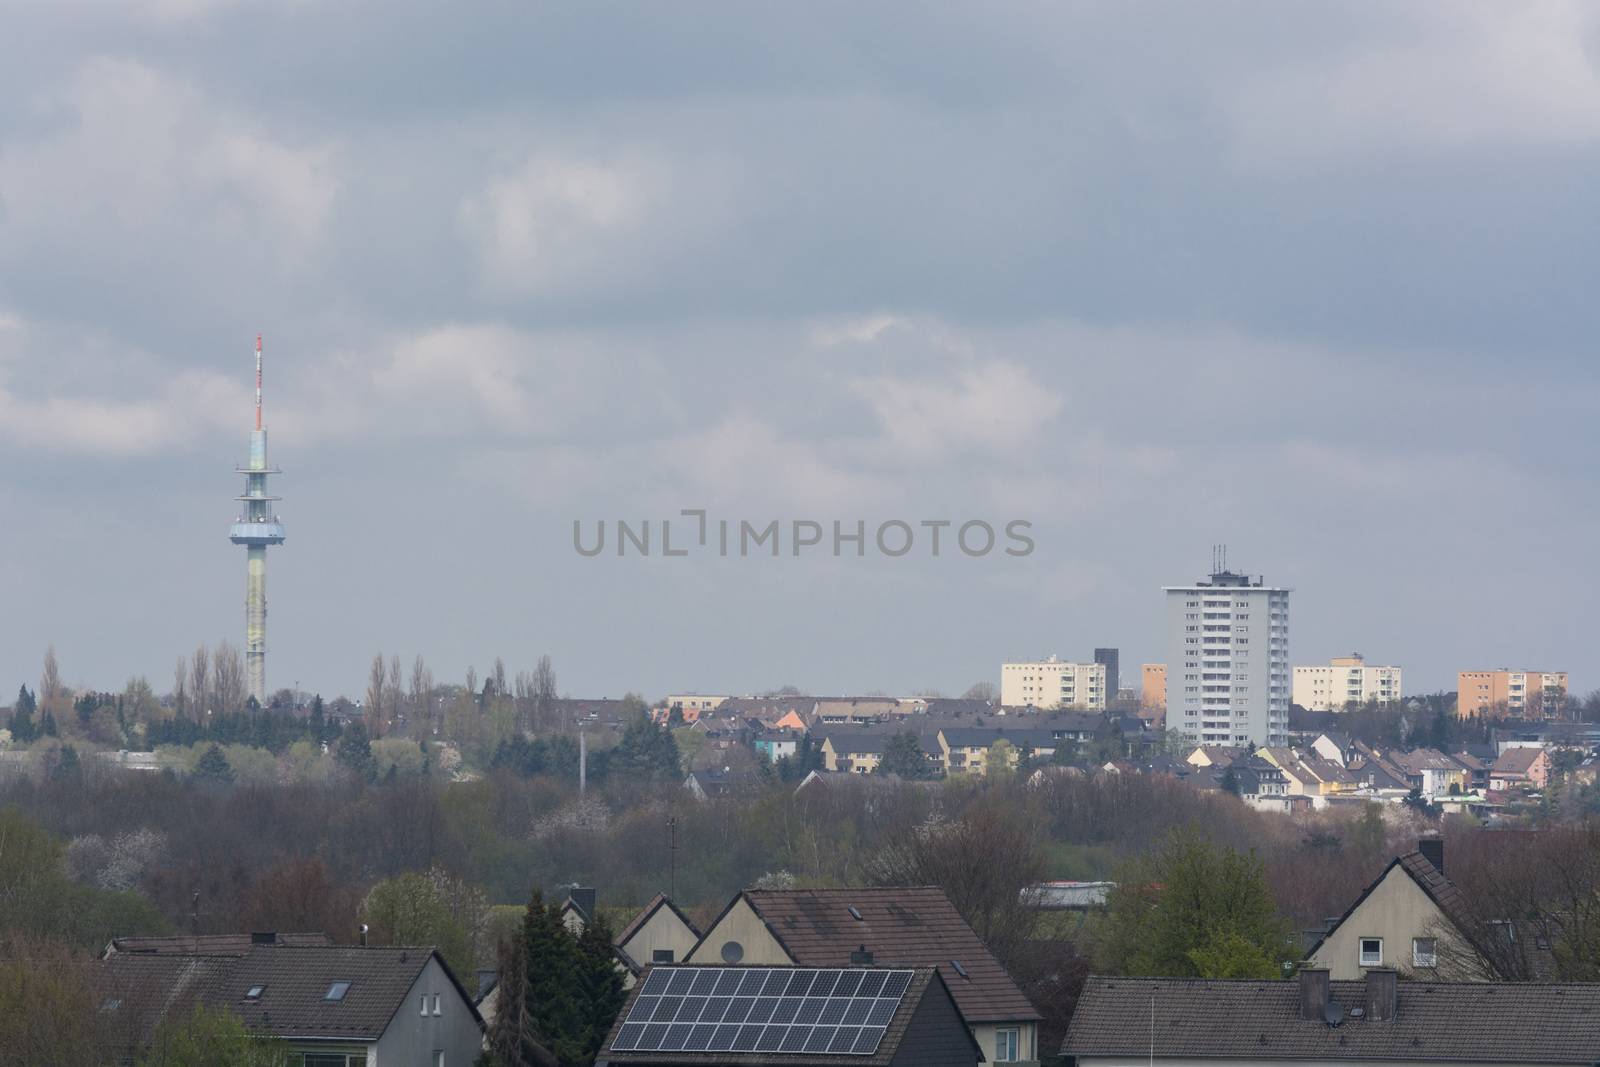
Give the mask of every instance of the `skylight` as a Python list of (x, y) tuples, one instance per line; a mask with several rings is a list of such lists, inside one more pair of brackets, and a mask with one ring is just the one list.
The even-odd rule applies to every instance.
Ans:
[(952, 959), (951, 964), (958, 975), (964, 978), (970, 978), (967, 970), (959, 960)]
[(256, 1000), (260, 998), (264, 991), (264, 985), (253, 985), (247, 991), (245, 995), (245, 999), (250, 1000)]
[(335, 981), (330, 986), (324, 998), (327, 1001), (342, 1001), (350, 987), (351, 983), (347, 981)]

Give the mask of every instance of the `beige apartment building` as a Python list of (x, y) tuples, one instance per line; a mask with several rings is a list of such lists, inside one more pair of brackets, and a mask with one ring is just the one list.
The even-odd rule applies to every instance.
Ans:
[(1328, 666), (1295, 666), (1292, 673), (1292, 702), (1310, 711), (1339, 711), (1351, 703), (1363, 704), (1373, 700), (1379, 703), (1395, 703), (1401, 699), (1401, 668), (1397, 666), (1375, 666), (1367, 664), (1359, 653), (1331, 659)]
[(1015, 707), (1031, 706), (1044, 710), (1071, 708), (1096, 711), (1104, 711), (1107, 699), (1107, 673), (1105, 664), (1065, 662), (1053, 656), (1043, 661), (1007, 663), (1002, 664), (1001, 705)]
[(1458, 674), (1457, 715), (1463, 718), (1484, 715), (1495, 717), (1538, 715), (1553, 711), (1565, 704), (1568, 694), (1568, 672), (1549, 672), (1501, 669), (1487, 671), (1463, 671)]

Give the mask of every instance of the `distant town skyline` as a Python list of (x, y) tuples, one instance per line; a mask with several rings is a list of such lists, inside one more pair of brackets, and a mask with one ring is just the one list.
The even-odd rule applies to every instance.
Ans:
[[(1404, 668), (1407, 694), (1453, 689), (1461, 670), (1569, 671), (1575, 696), (1600, 685), (1587, 611), (1597, 584), (1596, 403), (1593, 188), (1600, 175), (1600, 9), (1580, 5), (1166, 6), (1158, 35), (1137, 4), (938, 9), (715, 4), (662, 10), (503, 8), (468, 17), (419, 3), (275, 6), (152, 2), (28, 7), (9, 13), (18, 48), (0, 72), (0, 686), (34, 685), (51, 643), (66, 682), (116, 690), (135, 674), (166, 690), (176, 657), (224, 639), (243, 649), (243, 576), (226, 532), (252, 404), (252, 340), (264, 333), (271, 369), (272, 460), (292, 488), (280, 514), (295, 536), (273, 552), (268, 685), (358, 696), (373, 654), (425, 657), (440, 682), (551, 656), (563, 691), (582, 696), (796, 687), (829, 695), (999, 684), (1001, 662), (1119, 647), (1123, 679), (1166, 657), (1162, 588), (1200, 579), (1212, 544), (1228, 542), (1232, 566), (1294, 590), (1289, 662), (1315, 665), (1352, 652)], [(1026, 519), (1034, 548), (1026, 557), (585, 558), (572, 550), (573, 521), (674, 515), (685, 507), (787, 520)]]

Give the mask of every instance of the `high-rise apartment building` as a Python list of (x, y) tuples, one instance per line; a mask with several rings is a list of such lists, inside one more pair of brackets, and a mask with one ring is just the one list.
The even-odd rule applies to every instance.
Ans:
[(1104, 695), (1108, 703), (1116, 699), (1120, 689), (1119, 654), (1119, 648), (1095, 648), (1094, 653), (1094, 662), (1105, 667)]
[(1288, 652), (1288, 605), (1290, 589), (1265, 586), (1262, 580), (1219, 568), (1205, 580), (1188, 586), (1164, 587), (1167, 604), (1167, 728), (1202, 744), (1263, 744), (1277, 746), (1287, 744), (1290, 679)]
[(1044, 710), (1066, 708), (1090, 710), (1105, 710), (1107, 697), (1106, 665), (1098, 663), (1077, 663), (1061, 661), (1053, 656), (1043, 661), (1006, 663), (1002, 664), (1001, 705), (1017, 707), (1032, 706)]
[(1547, 715), (1555, 712), (1565, 705), (1568, 695), (1568, 672), (1549, 672), (1502, 669), (1488, 671), (1463, 671), (1458, 673), (1457, 715), (1463, 718), (1481, 715), (1500, 717), (1504, 716)]
[(1348, 656), (1333, 658), (1327, 666), (1294, 666), (1292, 697), (1294, 704), (1311, 711), (1340, 711), (1351, 703), (1362, 704), (1370, 701), (1385, 704), (1398, 702), (1401, 697), (1401, 667), (1368, 665), (1359, 653)]

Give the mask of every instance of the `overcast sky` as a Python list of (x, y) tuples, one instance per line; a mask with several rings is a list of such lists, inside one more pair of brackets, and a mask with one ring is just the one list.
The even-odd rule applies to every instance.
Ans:
[[(267, 336), (267, 419), (289, 541), (269, 551), (269, 683), (358, 695), (373, 652), (425, 657), (443, 681), (502, 657), (514, 672), (548, 652), (570, 694), (965, 689), (1009, 659), (1122, 648), (1125, 679), (1163, 654), (1161, 585), (1195, 581), (1225, 541), (1231, 565), (1292, 588), (1291, 659), (1305, 664), (1354, 650), (1405, 668), (1408, 690), (1453, 688), (1458, 668), (1570, 669), (1575, 690), (1594, 688), (1600, 299), (1600, 6), (1577, 3), (1247, 4), (477, 3), (0, 0), (0, 700), (37, 679), (44, 646), (55, 642), (67, 682), (108, 689), (144, 673), (164, 692), (176, 657), (203, 641), (242, 640), (245, 554), (226, 540), (251, 424), (252, 339)], [(880, 554), (781, 558), (579, 556), (571, 524), (674, 518), (687, 507), (732, 520), (886, 521), (1031, 521), (1031, 555)]]

